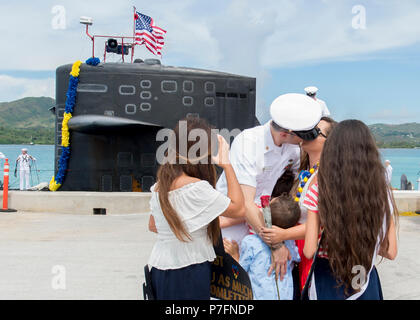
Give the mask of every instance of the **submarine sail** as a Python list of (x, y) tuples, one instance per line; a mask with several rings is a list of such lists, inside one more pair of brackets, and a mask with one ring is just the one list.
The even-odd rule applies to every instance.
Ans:
[[(253, 126), (258, 122), (255, 117), (256, 79), (222, 72), (180, 67), (163, 66), (156, 58), (143, 61), (139, 60), (129, 64), (119, 63), (101, 63), (95, 67), (82, 63), (77, 92), (77, 96), (72, 118), (69, 122), (71, 145), (71, 155), (66, 176), (60, 189), (64, 191), (119, 191), (123, 192), (140, 191), (149, 191), (155, 180), (158, 165), (155, 154), (160, 142), (156, 142), (156, 133), (163, 128), (174, 128), (178, 121), (189, 116), (204, 118), (217, 129), (242, 130)], [(70, 70), (73, 66), (69, 64), (57, 67), (56, 74), (55, 174), (57, 173), (60, 154), (61, 130)]]

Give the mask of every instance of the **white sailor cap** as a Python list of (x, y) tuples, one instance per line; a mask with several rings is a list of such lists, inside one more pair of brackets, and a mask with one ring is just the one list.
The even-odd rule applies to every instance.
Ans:
[(270, 107), (270, 114), (273, 121), (282, 128), (294, 131), (304, 131), (313, 129), (319, 122), (322, 116), (322, 109), (319, 103), (313, 99), (303, 94), (289, 93), (290, 94), (285, 94), (278, 97), (273, 101)]
[(26, 148), (22, 148), (21, 151), (28, 151), (28, 149)]
[(307, 94), (311, 94), (312, 95), (317, 93), (318, 89), (318, 88), (314, 86), (311, 86), (307, 87), (304, 89)]

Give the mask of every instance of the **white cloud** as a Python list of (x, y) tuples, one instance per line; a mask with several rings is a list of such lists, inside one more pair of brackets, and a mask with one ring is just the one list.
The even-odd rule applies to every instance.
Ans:
[(406, 107), (402, 107), (400, 108), (385, 108), (373, 113), (368, 115), (368, 122), (376, 122), (374, 123), (382, 122), (387, 123), (391, 122), (393, 123), (397, 120), (400, 122), (411, 122), (420, 121), (420, 118), (417, 111), (415, 111)]
[[(169, 65), (197, 67), (230, 72), (257, 77), (257, 106), (267, 108), (270, 104), (262, 99), (265, 85), (271, 78), (271, 70), (280, 67), (339, 60), (360, 59), (385, 49), (399, 48), (417, 43), (420, 38), (420, 3), (415, 0), (382, 0), (362, 1), (344, 0), (340, 1), (324, 0), (263, 0), (258, 2), (247, 0), (216, 1), (209, 2), (189, 0), (165, 1), (144, 2), (137, 9), (153, 17), (157, 25), (168, 30), (162, 63)], [(92, 34), (103, 34), (132, 35), (132, 2), (127, 0), (116, 1), (112, 0), (62, 0), (60, 4), (54, 0), (38, 2), (23, 0), (18, 2), (1, 2), (0, 12), (6, 12), (0, 21), (0, 32), (3, 36), (2, 42), (11, 44), (12, 53), (3, 47), (0, 53), (0, 69), (27, 70), (54, 70), (57, 66), (88, 58), (91, 53), (91, 44), (79, 22), (79, 16), (93, 16), (94, 23), (90, 30)], [(352, 7), (360, 3), (366, 5), (366, 30), (356, 30), (352, 28)], [(63, 5), (66, 11), (66, 30), (54, 30), (50, 25), (55, 15), (50, 10), (57, 4)], [(136, 47), (136, 57), (148, 58), (153, 57), (144, 47)], [(96, 54), (102, 61), (104, 38), (95, 46)]]
[[(420, 41), (420, 2), (413, 0), (399, 1), (395, 0), (359, 1), (366, 4), (366, 18), (367, 26), (365, 30), (354, 30), (352, 26), (354, 1), (346, 0), (342, 1), (266, 0), (257, 3), (250, 0), (214, 1), (212, 5), (190, 0), (156, 1), (142, 5), (139, 9), (153, 17), (158, 25), (166, 28), (168, 32), (163, 62), (222, 69), (243, 74), (258, 75), (261, 68), (270, 68), (335, 59), (346, 59), (387, 49), (410, 45)], [(0, 32), (4, 35), (3, 42), (13, 44), (13, 55), (3, 49), (0, 53), (0, 69), (52, 70), (59, 65), (88, 57), (90, 53), (90, 42), (78, 20), (81, 15), (91, 16), (95, 20), (90, 32), (98, 34), (132, 34), (132, 3), (128, 1), (100, 1), (68, 0), (61, 1), (66, 11), (66, 30), (54, 30), (50, 25), (55, 16), (51, 11), (57, 1), (44, 1), (40, 4), (32, 1), (9, 2), (0, 4), (0, 11), (5, 13), (0, 22)], [(103, 52), (103, 40), (97, 44), (96, 53), (101, 59)], [(145, 49), (137, 47), (136, 52), (146, 57), (150, 56)]]
[(6, 75), (0, 75), (0, 102), (5, 102), (14, 100), (19, 99), (25, 97), (34, 97), (45, 96), (55, 98), (55, 79), (51, 78), (43, 79), (39, 79), (17, 78)]
[[(420, 41), (420, 3), (413, 1), (375, 1), (366, 6), (366, 29), (352, 29), (352, 21), (355, 16), (351, 10), (355, 2), (345, 1), (324, 1), (325, 5), (321, 5), (311, 8), (314, 10), (299, 10), (291, 19), (275, 26), (276, 32), (268, 38), (266, 43), (270, 50), (265, 51), (262, 60), (265, 67), (279, 67), (294, 64), (332, 60), (343, 60), (383, 50), (411, 45)], [(276, 51), (276, 55), (271, 53)]]

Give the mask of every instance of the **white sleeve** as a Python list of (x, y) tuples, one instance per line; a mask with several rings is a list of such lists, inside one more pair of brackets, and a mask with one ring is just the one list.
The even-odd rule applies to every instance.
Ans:
[(285, 244), (289, 251), (291, 256), (291, 261), (300, 262), (301, 260), (299, 253), (298, 248), (296, 245), (294, 240), (287, 240), (286, 239)]
[(176, 195), (170, 199), (174, 208), (181, 217), (183, 222), (190, 233), (195, 231), (207, 225), (225, 211), (228, 207), (231, 201), (228, 197), (223, 194), (212, 187), (208, 182), (203, 180), (203, 181), (194, 184), (191, 188), (181, 194)]
[(325, 102), (326, 101), (320, 100), (320, 102), (322, 109), (322, 116), (329, 117), (331, 114)]
[(256, 178), (257, 176), (256, 149), (256, 144), (250, 139), (246, 138), (246, 131), (236, 137), (232, 144), (230, 152), (230, 161), (237, 177), (239, 184), (252, 186), (256, 188), (257, 184)]

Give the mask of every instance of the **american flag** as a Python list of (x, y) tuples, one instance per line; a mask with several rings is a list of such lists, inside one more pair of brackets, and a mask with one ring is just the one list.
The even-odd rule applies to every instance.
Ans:
[(139, 13), (137, 10), (134, 16), (135, 22), (135, 43), (140, 45), (144, 44), (149, 51), (156, 55), (162, 55), (161, 51), (163, 47), (164, 43), (164, 38), (166, 31), (159, 27), (155, 26), (152, 18), (146, 15)]

